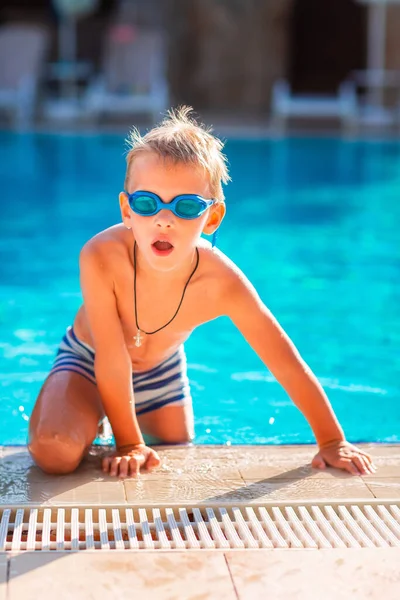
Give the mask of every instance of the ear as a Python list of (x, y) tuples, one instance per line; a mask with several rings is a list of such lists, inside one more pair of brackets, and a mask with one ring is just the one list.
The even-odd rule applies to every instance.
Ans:
[(119, 197), (119, 201), (122, 219), (123, 222), (125, 226), (129, 229), (131, 229), (132, 225), (131, 224), (131, 216), (132, 212), (129, 205), (128, 195), (124, 192), (120, 192)]
[(225, 202), (221, 201), (211, 207), (207, 221), (203, 229), (203, 234), (210, 235), (216, 231), (220, 225), (225, 215), (226, 211)]

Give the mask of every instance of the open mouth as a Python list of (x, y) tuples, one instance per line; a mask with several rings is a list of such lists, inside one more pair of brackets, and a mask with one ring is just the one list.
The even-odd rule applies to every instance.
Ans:
[(174, 247), (173, 246), (170, 242), (166, 241), (161, 241), (159, 240), (155, 242), (152, 245), (153, 250), (159, 255), (166, 255), (171, 253)]

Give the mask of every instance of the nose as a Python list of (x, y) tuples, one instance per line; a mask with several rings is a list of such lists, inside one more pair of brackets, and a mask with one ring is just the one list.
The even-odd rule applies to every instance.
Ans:
[(155, 216), (155, 223), (157, 227), (162, 228), (169, 228), (172, 226), (173, 222), (173, 213), (169, 210), (162, 209)]

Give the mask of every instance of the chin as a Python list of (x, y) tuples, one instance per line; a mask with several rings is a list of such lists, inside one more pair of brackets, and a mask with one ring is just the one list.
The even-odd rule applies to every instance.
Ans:
[(166, 257), (160, 256), (149, 256), (148, 261), (153, 268), (161, 272), (168, 272), (176, 270), (179, 266), (179, 263), (176, 262), (176, 258), (171, 255)]

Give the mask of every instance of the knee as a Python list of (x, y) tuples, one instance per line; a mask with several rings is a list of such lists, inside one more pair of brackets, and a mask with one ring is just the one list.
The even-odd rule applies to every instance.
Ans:
[(65, 435), (52, 432), (39, 432), (32, 436), (28, 444), (28, 449), (35, 463), (44, 471), (51, 474), (67, 474), (73, 472), (79, 465), (83, 457), (85, 450), (85, 446)]

